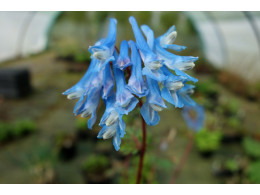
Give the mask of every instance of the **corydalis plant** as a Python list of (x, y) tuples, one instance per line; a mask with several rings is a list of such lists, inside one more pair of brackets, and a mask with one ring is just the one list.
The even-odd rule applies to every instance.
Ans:
[[(87, 71), (81, 80), (75, 85), (63, 93), (69, 99), (79, 99), (74, 109), (74, 114), (84, 117), (90, 117), (88, 121), (88, 129), (92, 128), (97, 119), (97, 109), (101, 98), (106, 106), (106, 108), (99, 124), (101, 128), (97, 138), (104, 139), (113, 139), (113, 144), (116, 150), (120, 149), (121, 138), (124, 138), (126, 125), (123, 120), (123, 116), (128, 114), (135, 109), (139, 101), (141, 106), (140, 112), (145, 122), (150, 126), (157, 125), (160, 120), (159, 112), (166, 108), (165, 100), (177, 108), (188, 107), (196, 107), (196, 104), (190, 96), (194, 91), (194, 86), (188, 83), (193, 82), (197, 82), (198, 80), (190, 76), (185, 72), (193, 68), (194, 64), (198, 57), (175, 55), (166, 49), (173, 50), (178, 52), (186, 48), (186, 47), (173, 44), (177, 35), (174, 25), (164, 34), (156, 38), (154, 36), (154, 32), (146, 25), (142, 25), (140, 29), (135, 18), (131, 16), (129, 20), (132, 27), (135, 40), (122, 41), (118, 52), (115, 46), (116, 41), (117, 25), (116, 19), (111, 18), (107, 37), (100, 40), (89, 48), (91, 55), (91, 62)], [(125, 70), (130, 76), (126, 79), (125, 77)], [(142, 103), (142, 97), (146, 97), (146, 101)]]

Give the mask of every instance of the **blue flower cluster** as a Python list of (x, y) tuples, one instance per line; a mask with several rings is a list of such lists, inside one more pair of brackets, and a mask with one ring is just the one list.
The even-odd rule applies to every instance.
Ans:
[[(147, 124), (152, 126), (158, 124), (160, 119), (158, 112), (167, 107), (164, 101), (165, 100), (176, 107), (181, 108), (185, 106), (193, 107), (197, 104), (192, 100), (190, 96), (194, 91), (194, 86), (186, 82), (197, 82), (198, 80), (184, 73), (194, 67), (194, 63), (199, 57), (183, 56), (175, 55), (167, 50), (173, 50), (178, 52), (186, 48), (186, 47), (173, 44), (177, 35), (174, 25), (164, 34), (155, 39), (153, 30), (146, 25), (142, 25), (140, 29), (134, 17), (130, 16), (129, 21), (132, 27), (135, 38), (135, 42), (131, 40), (130, 41), (122, 40), (119, 54), (115, 48), (117, 28), (117, 23), (116, 19), (111, 18), (107, 37), (100, 40), (93, 46), (89, 47), (92, 59), (89, 68), (81, 80), (75, 85), (63, 93), (69, 99), (78, 99), (74, 109), (74, 114), (84, 117), (90, 117), (88, 121), (88, 128), (91, 130), (97, 118), (97, 108), (101, 98), (104, 101), (106, 108), (99, 124), (102, 128), (98, 134), (98, 138), (103, 139), (113, 138), (113, 145), (117, 151), (120, 147), (121, 139), (125, 134), (125, 129), (126, 125), (122, 117), (132, 111), (136, 106), (139, 101), (138, 98), (146, 97), (146, 101), (142, 106), (140, 111), (143, 118)], [(131, 74), (127, 82), (125, 78), (125, 69), (131, 70)]]

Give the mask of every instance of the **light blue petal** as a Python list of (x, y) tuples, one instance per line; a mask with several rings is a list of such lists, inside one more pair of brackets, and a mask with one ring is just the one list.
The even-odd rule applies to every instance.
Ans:
[(155, 45), (156, 54), (158, 55), (159, 59), (163, 60), (164, 64), (170, 69), (174, 70), (175, 68), (180, 69), (180, 70), (185, 69), (185, 65), (188, 63), (192, 63), (199, 59), (197, 58), (199, 57), (187, 56), (179, 56), (169, 52), (161, 47), (158, 43), (157, 41)]
[(164, 102), (161, 96), (161, 94), (159, 86), (157, 82), (157, 81), (154, 80), (148, 77), (146, 77), (146, 81), (148, 85), (149, 89), (149, 93), (147, 97), (147, 102), (150, 104), (154, 104), (159, 106), (163, 108), (167, 108), (167, 107)]
[(104, 125), (103, 125), (101, 130), (99, 132), (97, 136), (98, 139), (103, 139), (103, 136), (106, 131), (108, 127)]
[(116, 108), (119, 113), (122, 114), (126, 114), (126, 115), (134, 109), (139, 101), (138, 99), (133, 96), (134, 97), (130, 98), (130, 101), (127, 106), (123, 106), (117, 103), (116, 102), (117, 107), (118, 108)]
[(154, 111), (149, 105), (146, 101), (141, 108), (140, 111), (140, 112), (143, 118), (148, 125), (153, 126), (158, 124), (160, 120), (160, 116), (159, 116), (158, 112)]
[(162, 60), (158, 59), (157, 55), (151, 50), (145, 39), (142, 34), (141, 30), (140, 30), (136, 21), (134, 17), (132, 15), (129, 19), (130, 23), (132, 26), (132, 27), (136, 41), (137, 48), (139, 49), (141, 56), (145, 66), (151, 69), (158, 69), (162, 64)]
[[(204, 124), (205, 114), (203, 107), (199, 105), (195, 105), (197, 106), (185, 106), (182, 112), (182, 115), (186, 122), (189, 127), (190, 128), (194, 130), (194, 131), (198, 131), (202, 128)], [(191, 110), (192, 112), (193, 110), (196, 114), (195, 118), (190, 115)]]
[(129, 57), (129, 49), (128, 42), (125, 40), (124, 39), (121, 43), (120, 48), (120, 52), (119, 56), (117, 60), (117, 63), (115, 65), (116, 67), (122, 70), (125, 70), (128, 66), (132, 65), (132, 64)]
[(162, 48), (169, 49), (179, 52), (187, 48), (186, 46), (182, 46), (173, 44), (166, 44), (161, 46), (164, 47)]
[(195, 83), (198, 82), (198, 79), (195, 78), (191, 76), (180, 70), (176, 68), (175, 71), (176, 74), (180, 76), (182, 76), (188, 80), (189, 81), (191, 81)]
[(137, 49), (134, 42), (133, 41), (129, 41), (129, 42), (131, 49), (131, 58), (132, 64), (131, 75), (128, 81), (128, 83), (126, 87), (130, 92), (140, 97), (146, 96), (148, 93), (148, 88), (143, 78), (142, 71), (141, 58)]
[(195, 106), (196, 104), (196, 103), (191, 97), (190, 99), (190, 95), (189, 91), (193, 89), (196, 86), (191, 85), (187, 85), (187, 83), (184, 87), (179, 90), (178, 90), (177, 94), (178, 92), (178, 96), (181, 102), (183, 102), (184, 105), (187, 106), (185, 105), (190, 106)]
[(154, 49), (154, 41), (155, 41), (154, 37), (154, 33), (150, 28), (150, 27), (146, 25), (142, 25), (141, 28), (141, 29), (145, 35), (146, 36), (148, 45), (153, 52)]
[(96, 120), (96, 111), (99, 104), (101, 92), (101, 88), (98, 89), (94, 88), (95, 89), (91, 89), (90, 94), (89, 94), (84, 102), (78, 110), (76, 114), (77, 115), (81, 114), (85, 112), (91, 114), (91, 119), (89, 119), (88, 126), (90, 130), (94, 124)]
[(97, 117), (96, 110), (94, 110), (91, 115), (90, 119), (88, 121), (88, 129), (90, 129), (91, 130), (96, 121)]
[(117, 133), (116, 134), (113, 138), (113, 144), (116, 151), (119, 151), (121, 142), (120, 133), (119, 129), (117, 129)]
[(180, 101), (178, 94), (175, 91), (171, 91), (169, 90), (165, 87), (164, 87), (161, 92), (163, 98), (168, 102), (172, 104), (177, 108), (181, 108), (185, 105)]
[(116, 41), (117, 29), (117, 20), (114, 18), (110, 18), (110, 22), (109, 27), (108, 34), (103, 44), (108, 45), (110, 47), (114, 47)]
[(126, 125), (122, 117), (124, 116), (122, 115), (119, 116), (119, 121), (120, 135), (121, 139), (123, 136), (124, 138)]
[(187, 95), (179, 95), (179, 98), (181, 102), (183, 102), (184, 105), (191, 106), (195, 106), (196, 104), (196, 103), (192, 98)]
[(84, 101), (85, 97), (83, 94), (77, 102), (74, 108), (73, 112), (75, 115), (78, 111), (78, 110), (82, 105)]
[(108, 34), (106, 38), (99, 41), (93, 46), (89, 47), (89, 51), (92, 55), (91, 56), (92, 59), (97, 59), (103, 61), (112, 60), (114, 59), (108, 59), (111, 57), (115, 49), (116, 36), (117, 28), (117, 23), (116, 19), (112, 18), (110, 18), (110, 22), (109, 27)]
[(164, 74), (162, 70), (161, 69), (153, 70), (150, 69), (146, 67), (144, 67), (142, 71), (142, 74), (159, 82), (161, 82), (167, 79), (168, 77), (165, 75)]
[(115, 110), (115, 106), (114, 108), (115, 102), (115, 95), (114, 93), (106, 99), (104, 99), (104, 101), (106, 108), (104, 113), (101, 119), (99, 124), (100, 126), (105, 125), (105, 122), (108, 117), (113, 110)]
[(80, 98), (82, 96), (83, 92), (88, 90), (89, 85), (91, 82), (92, 74), (95, 69), (96, 65), (97, 67), (98, 61), (96, 60), (92, 60), (90, 64), (88, 69), (85, 74), (79, 82), (69, 89), (64, 92), (63, 91), (63, 95), (69, 95), (74, 93), (75, 94), (75, 98)]
[(145, 39), (142, 34), (134, 17), (132, 16), (130, 16), (129, 19), (129, 21), (132, 27), (136, 41), (137, 46), (141, 51), (144, 54), (152, 53), (152, 52), (147, 43), (145, 40)]
[(116, 82), (117, 89), (116, 94), (116, 106), (119, 107), (120, 107), (119, 110), (121, 114), (127, 114), (134, 109), (138, 101), (126, 87), (126, 84), (124, 75), (123, 71), (122, 71), (114, 66), (113, 65), (114, 74)]
[(158, 42), (159, 42), (160, 46), (162, 46), (166, 44), (172, 44), (174, 41), (176, 37), (177, 36), (171, 36), (175, 34), (173, 33), (176, 32), (176, 29), (174, 25), (170, 27), (167, 31), (167, 32), (157, 38)]
[(114, 78), (111, 70), (110, 65), (108, 62), (105, 66), (105, 67), (103, 75), (103, 84), (102, 97), (103, 99), (107, 99), (109, 95), (110, 96), (113, 93), (114, 89)]

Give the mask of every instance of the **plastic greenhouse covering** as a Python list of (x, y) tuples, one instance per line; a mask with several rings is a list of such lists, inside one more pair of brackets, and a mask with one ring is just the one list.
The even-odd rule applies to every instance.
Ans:
[[(185, 14), (192, 23), (198, 34), (203, 50), (204, 57), (215, 66), (219, 68), (224, 68), (232, 71), (240, 75), (249, 80), (259, 80), (260, 68), (260, 12), (185, 12)], [(42, 51), (47, 48), (49, 31), (54, 24), (59, 12), (0, 12), (0, 24), (1, 28), (0, 35), (0, 62), (12, 59), (13, 58), (37, 53)]]
[(25, 56), (30, 54), (34, 54), (42, 51), (46, 48), (48, 41), (48, 33), (55, 19), (59, 12), (29, 12), (23, 11), (25, 12), (0, 12), (0, 25), (1, 29), (0, 34), (0, 62), (2, 61), (9, 60), (16, 57)]

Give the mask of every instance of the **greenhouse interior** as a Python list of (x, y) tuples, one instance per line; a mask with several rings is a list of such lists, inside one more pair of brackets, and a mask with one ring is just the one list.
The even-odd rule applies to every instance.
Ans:
[[(260, 34), (260, 12), (191, 12), (161, 12), (137, 12), (133, 11), (111, 12), (65, 12), (2, 12), (0, 14), (0, 170), (0, 183), (25, 184), (96, 184), (132, 184), (136, 183), (151, 184), (260, 184)], [(62, 94), (82, 79), (97, 55), (92, 54), (91, 46), (96, 47), (104, 43), (113, 18), (117, 20), (116, 39), (114, 53), (119, 49), (122, 41), (127, 40), (131, 52), (136, 45), (143, 61), (144, 55), (139, 46), (131, 15), (135, 18), (139, 26), (146, 24), (154, 31), (154, 37), (160, 37), (174, 24), (176, 29), (174, 46), (185, 46), (186, 50), (178, 51), (170, 51), (176, 55), (198, 57), (194, 69), (186, 71), (190, 83), (196, 77), (194, 92), (191, 96), (200, 109), (188, 110), (174, 105), (164, 98), (165, 108), (161, 111), (157, 104), (154, 109), (160, 120), (156, 125), (148, 125), (141, 108), (148, 100), (149, 96), (140, 98), (134, 109), (121, 117), (126, 125), (125, 135), (121, 137), (120, 149), (115, 146), (115, 136), (111, 139), (99, 138), (103, 113), (107, 111), (108, 103), (104, 98), (97, 103), (96, 122), (91, 129), (88, 124), (92, 117), (72, 113), (77, 100), (71, 100)], [(147, 38), (148, 50), (153, 47), (149, 43), (149, 34), (143, 29), (141, 36)], [(129, 79), (132, 68), (129, 66), (121, 73)], [(164, 81), (156, 83), (161, 95)], [(119, 75), (113, 70), (116, 82)], [(155, 49), (158, 42), (154, 41)], [(147, 81), (147, 75), (142, 77)], [(144, 135), (144, 125), (146, 130)]]

